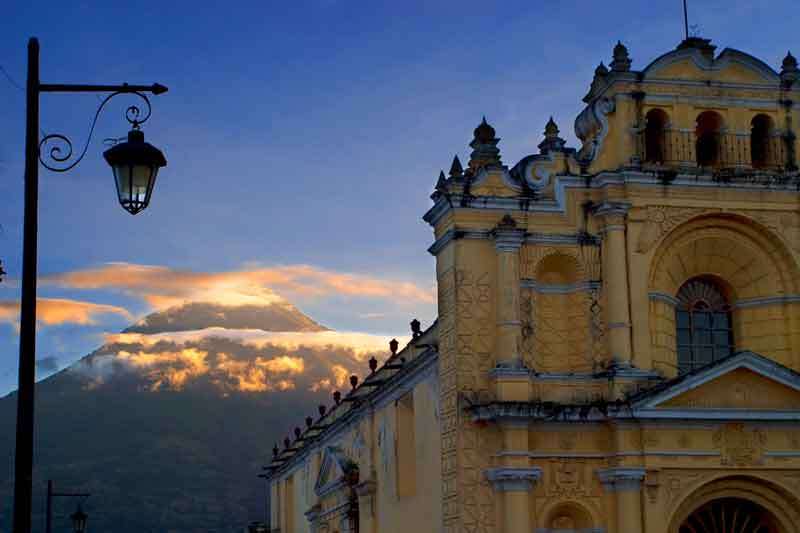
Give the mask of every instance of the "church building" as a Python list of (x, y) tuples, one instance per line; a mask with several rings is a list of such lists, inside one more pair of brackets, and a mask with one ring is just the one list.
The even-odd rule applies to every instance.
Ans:
[(730, 47), (719, 52), (707, 38), (691, 37), (637, 71), (625, 46), (618, 42), (609, 65), (598, 65), (574, 127), (581, 146), (567, 147), (551, 117), (537, 152), (508, 167), (501, 159), (497, 131), (484, 119), (475, 130), (466, 169), (456, 156), (447, 175), (440, 174), (425, 220), (432, 226), (438, 293), (438, 320), (425, 327), (412, 321), (412, 339), (404, 348), (393, 342), (382, 365), (371, 359), (366, 377), (351, 376), (351, 389), (338, 393), (274, 452), (265, 474), (271, 490), (269, 532), (294, 533), (570, 533), (800, 533), (800, 175), (797, 162), (800, 73), (797, 60), (789, 53), (778, 68)]

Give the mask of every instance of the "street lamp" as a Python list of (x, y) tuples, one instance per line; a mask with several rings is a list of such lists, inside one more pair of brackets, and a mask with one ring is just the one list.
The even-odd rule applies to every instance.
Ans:
[[(108, 101), (120, 94), (134, 95), (142, 99), (146, 107), (144, 116), (138, 106), (129, 106), (126, 111), (126, 118), (133, 128), (127, 142), (121, 143), (107, 151), (105, 155), (114, 172), (120, 204), (130, 213), (135, 214), (148, 206), (158, 169), (166, 165), (166, 160), (159, 150), (145, 142), (139, 126), (150, 117), (151, 105), (146, 93), (157, 95), (168, 91), (163, 85), (128, 85), (45, 84), (39, 81), (39, 42), (35, 37), (28, 41), (27, 60), (25, 164), (23, 256), (20, 327), (19, 375), (17, 399), (13, 533), (31, 533), (33, 458), (37, 263), (38, 201), (38, 167), (40, 162), (47, 169), (58, 172), (65, 172), (75, 167), (86, 154), (98, 116)], [(74, 157), (72, 142), (63, 134), (51, 134), (39, 139), (39, 97), (41, 93), (89, 93), (109, 93), (97, 109), (86, 143), (81, 153)]]
[(119, 143), (105, 152), (104, 157), (113, 170), (119, 201), (123, 208), (134, 215), (146, 208), (149, 203), (159, 168), (166, 166), (166, 160), (162, 152), (150, 144), (145, 142), (143, 133), (135, 124), (133, 129), (129, 132), (127, 142)]
[(84, 533), (86, 530), (86, 525), (88, 516), (82, 509), (79, 503), (76, 512), (71, 515), (71, 519), (73, 524), (73, 529), (74, 533)]

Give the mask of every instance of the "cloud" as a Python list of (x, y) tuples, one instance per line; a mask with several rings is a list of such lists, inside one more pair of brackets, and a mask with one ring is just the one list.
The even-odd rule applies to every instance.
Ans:
[(73, 289), (108, 289), (143, 298), (154, 308), (161, 309), (190, 302), (212, 302), (225, 305), (266, 305), (287, 299), (320, 298), (335, 296), (390, 299), (402, 303), (435, 303), (435, 294), (432, 288), (422, 288), (412, 282), (379, 278), (369, 275), (335, 272), (308, 265), (290, 265), (221, 272), (200, 272), (173, 269), (168, 267), (122, 263), (109, 263), (99, 267), (46, 276), (42, 279), (42, 283)]
[(116, 377), (138, 376), (139, 389), (153, 391), (182, 390), (195, 382), (212, 386), (222, 393), (236, 391), (248, 393), (299, 390), (319, 391), (346, 388), (349, 376), (367, 372), (366, 358), (374, 356), (381, 360), (388, 357), (388, 338), (360, 333), (339, 333), (330, 331), (285, 333), (254, 330), (227, 330), (223, 328), (210, 328), (206, 330), (152, 334), (107, 334), (105, 346), (70, 369), (88, 378), (86, 388), (91, 389), (107, 384)]
[[(123, 308), (118, 306), (66, 299), (40, 298), (37, 301), (37, 320), (40, 324), (49, 325), (57, 325), (69, 323), (83, 325), (92, 325), (97, 323), (96, 319), (98, 315), (116, 314), (132, 320), (131, 314)], [(0, 302), (0, 322), (11, 323), (18, 327), (19, 319), (19, 301), (4, 300)]]
[[(152, 346), (164, 342), (183, 344), (218, 338), (230, 340), (244, 345), (259, 348), (267, 346), (275, 346), (287, 351), (296, 351), (302, 348), (323, 349), (346, 349), (352, 352), (354, 359), (361, 361), (376, 353), (388, 352), (389, 343), (393, 337), (357, 332), (326, 331), (308, 332), (273, 332), (251, 329), (239, 330), (213, 327), (200, 330), (149, 334), (130, 333), (108, 334), (104, 338), (107, 344), (137, 344), (145, 346)], [(409, 336), (396, 338), (402, 345), (410, 340)]]

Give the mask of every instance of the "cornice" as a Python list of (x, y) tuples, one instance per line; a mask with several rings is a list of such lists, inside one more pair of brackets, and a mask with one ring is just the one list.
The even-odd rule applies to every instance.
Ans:
[(372, 414), (375, 409), (384, 407), (388, 403), (433, 373), (438, 362), (438, 352), (431, 347), (409, 361), (377, 389), (359, 396), (359, 402), (330, 423), (325, 429), (309, 439), (311, 441), (285, 460), (282, 464), (271, 473), (267, 474), (269, 479), (278, 479), (295, 470), (310, 455), (329, 445), (351, 429), (353, 425), (363, 418)]

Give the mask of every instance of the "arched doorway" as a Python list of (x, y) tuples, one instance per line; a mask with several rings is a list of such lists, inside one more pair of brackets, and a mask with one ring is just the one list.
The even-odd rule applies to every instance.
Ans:
[(684, 496), (683, 501), (673, 510), (668, 531), (672, 533), (800, 533), (800, 502), (794, 492), (784, 485), (760, 476), (742, 475), (724, 475), (702, 485)]
[(679, 533), (783, 533), (775, 517), (763, 507), (755, 503), (745, 499), (730, 497), (710, 501), (699, 507), (688, 516), (680, 526)]
[(722, 155), (721, 132), (723, 125), (723, 120), (721, 115), (713, 111), (706, 111), (699, 114), (696, 120), (696, 158), (698, 166), (705, 167), (718, 167), (722, 162)]

